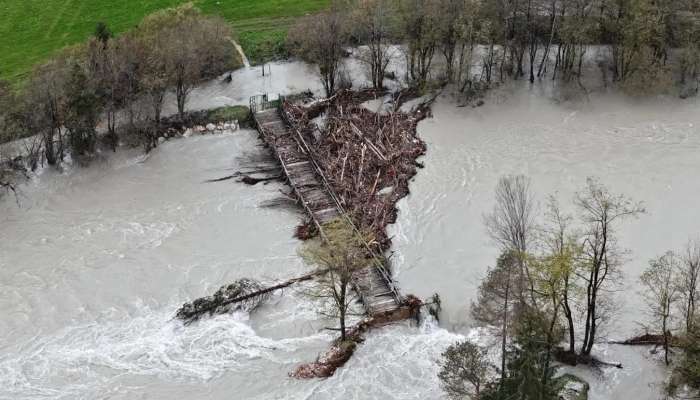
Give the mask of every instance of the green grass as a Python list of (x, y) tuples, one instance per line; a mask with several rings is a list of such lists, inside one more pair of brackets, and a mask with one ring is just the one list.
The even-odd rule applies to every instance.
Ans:
[(250, 109), (246, 106), (242, 106), (227, 106), (209, 110), (207, 112), (207, 120), (214, 123), (223, 122), (227, 122), (235, 120), (242, 122), (247, 120), (250, 114)]
[[(83, 41), (93, 33), (96, 23), (100, 21), (105, 22), (113, 32), (118, 33), (134, 27), (146, 15), (159, 9), (178, 5), (187, 2), (184, 0), (1, 0), (0, 5), (0, 77), (15, 82), (21, 81), (35, 64), (45, 60), (62, 47)], [(246, 53), (250, 52), (253, 60), (269, 57), (279, 52), (279, 45), (286, 31), (298, 17), (320, 11), (329, 4), (331, 0), (194, 0), (194, 4), (206, 13), (220, 15), (231, 23)]]

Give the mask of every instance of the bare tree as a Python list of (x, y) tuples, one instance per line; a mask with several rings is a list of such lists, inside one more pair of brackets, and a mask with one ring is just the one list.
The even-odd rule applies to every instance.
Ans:
[(351, 290), (351, 286), (355, 272), (370, 265), (366, 250), (362, 243), (363, 238), (344, 220), (338, 219), (324, 225), (324, 236), (322, 241), (308, 242), (300, 254), (308, 262), (317, 266), (327, 272), (319, 277), (317, 286), (306, 293), (312, 297), (329, 303), (328, 309), (324, 309), (321, 314), (338, 320), (341, 340), (346, 340), (346, 320), (355, 296)]
[(25, 117), (23, 118), (25, 127), (31, 131), (39, 133), (43, 140), (44, 157), (49, 165), (58, 164), (63, 157), (63, 130), (66, 114), (66, 98), (65, 87), (68, 80), (68, 64), (63, 53), (35, 69), (28, 83), (23, 96)]
[(489, 378), (494, 366), (489, 362), (486, 350), (471, 342), (467, 341), (462, 341), (451, 345), (442, 353), (441, 369), (438, 375), (443, 388), (451, 398), (458, 399), (468, 398), (474, 400), (479, 400), (481, 397), (481, 392), (490, 382)]
[(69, 134), (71, 150), (74, 157), (88, 155), (94, 153), (97, 140), (96, 128), (99, 120), (102, 107), (102, 103), (97, 92), (97, 86), (89, 67), (85, 65), (85, 60), (76, 59), (71, 62), (68, 81), (65, 88), (66, 100), (66, 114), (64, 122)]
[(418, 86), (425, 85), (430, 72), (435, 52), (438, 48), (440, 36), (440, 9), (446, 6), (437, 0), (402, 0), (398, 2), (398, 16), (400, 33), (403, 39), (406, 48), (407, 70), (408, 78)]
[(389, 41), (392, 35), (393, 23), (392, 2), (387, 0), (356, 0), (352, 2), (353, 12), (353, 27), (354, 35), (359, 42), (364, 44), (368, 47), (360, 51), (359, 60), (368, 66), (372, 88), (379, 89), (383, 88), (383, 82), (386, 70), (393, 56)]
[(700, 277), (700, 240), (696, 239), (689, 241), (682, 256), (681, 262), (679, 264), (678, 288), (682, 301), (682, 310), (684, 318), (686, 334), (692, 332), (696, 318), (696, 302), (698, 298), (699, 283)]
[[(534, 306), (534, 286), (525, 260), (528, 249), (534, 239), (535, 221), (534, 199), (530, 189), (530, 180), (523, 175), (516, 176), (505, 176), (500, 179), (495, 190), (496, 203), (492, 212), (484, 217), (485, 225), (490, 236), (503, 252), (511, 252), (519, 257), (518, 264), (522, 275), (528, 282), (530, 299)], [(527, 286), (521, 286), (521, 292), (517, 294), (521, 301), (525, 301), (525, 291)]]
[(585, 321), (585, 328), (581, 352), (582, 356), (589, 356), (595, 342), (601, 316), (601, 292), (620, 279), (623, 262), (621, 250), (617, 247), (617, 238), (615, 230), (618, 224), (626, 219), (636, 217), (645, 212), (640, 202), (636, 203), (622, 195), (613, 195), (608, 189), (593, 178), (589, 178), (585, 190), (577, 194), (575, 204), (579, 210), (581, 219), (585, 227), (582, 240), (582, 250), (581, 261), (583, 270), (581, 274), (586, 288)]
[(661, 330), (663, 337), (664, 356), (666, 365), (670, 364), (669, 355), (670, 327), (672, 315), (672, 310), (676, 302), (679, 298), (678, 286), (676, 284), (676, 274), (679, 268), (677, 256), (672, 252), (667, 252), (666, 254), (656, 259), (651, 260), (648, 267), (640, 277), (640, 279), (645, 289), (643, 293), (649, 307), (649, 309), (655, 329)]
[(134, 130), (138, 114), (137, 105), (140, 99), (143, 95), (143, 82), (145, 73), (145, 61), (147, 58), (147, 53), (146, 48), (141, 38), (137, 38), (135, 34), (126, 34), (121, 36), (115, 44), (113, 58), (114, 56), (115, 90), (115, 96), (118, 100), (118, 104), (125, 109), (128, 117), (130, 130)]
[(94, 83), (97, 88), (97, 93), (103, 106), (107, 124), (108, 136), (111, 138), (112, 150), (116, 151), (117, 142), (116, 123), (116, 114), (119, 108), (117, 96), (117, 81), (118, 75), (116, 70), (115, 43), (109, 30), (106, 25), (102, 23), (98, 23), (95, 33), (95, 37), (89, 40), (86, 46), (86, 55), (87, 61)]
[(551, 0), (550, 2), (549, 11), (550, 15), (549, 16), (550, 21), (549, 26), (549, 32), (547, 40), (546, 38), (545, 46), (541, 61), (538, 70), (537, 77), (540, 79), (545, 71), (545, 68), (549, 59), (550, 50), (553, 44), (555, 37), (558, 32), (560, 24), (560, 20), (558, 19), (557, 6), (560, 0)]
[(327, 98), (335, 92), (340, 76), (342, 60), (345, 53), (344, 47), (348, 41), (348, 30), (346, 18), (335, 4), (331, 10), (303, 18), (298, 23), (289, 33), (288, 41), (293, 53), (299, 56), (307, 62), (317, 64)]
[(586, 49), (591, 40), (595, 40), (593, 35), (594, 27), (591, 15), (593, 9), (592, 5), (595, 0), (564, 0), (560, 10), (560, 30), (559, 28), (560, 41), (557, 50), (557, 54), (553, 74), (553, 79), (556, 79), (560, 70), (561, 73), (560, 77), (565, 81), (569, 81), (576, 75), (580, 76)]
[(171, 86), (175, 93), (179, 116), (183, 118), (187, 99), (194, 86), (204, 79), (220, 73), (228, 66), (233, 58), (234, 49), (230, 40), (231, 32), (229, 26), (220, 18), (204, 16), (192, 3), (187, 3), (179, 7), (162, 10), (150, 15), (139, 25), (138, 34), (147, 41), (153, 41), (159, 45), (159, 56), (163, 58), (165, 73)]
[[(442, 14), (453, 12), (458, 13), (459, 18), (455, 21), (445, 16), (446, 21), (439, 25), (449, 27), (450, 23), (455, 24), (455, 28), (443, 28), (442, 38), (441, 42), (442, 50), (448, 64), (446, 73), (449, 80), (456, 82), (462, 92), (472, 81), (472, 65), (473, 51), (479, 40), (489, 41), (480, 35), (480, 28), (478, 17), (480, 11), (479, 2), (474, 0), (469, 0), (465, 1), (453, 1), (449, 4), (456, 3), (453, 10), (446, 10)], [(456, 40), (456, 44), (456, 56), (457, 60), (456, 73), (454, 71), (454, 64), (455, 54), (450, 54), (451, 42)], [(452, 35), (456, 35), (456, 39), (451, 39)]]
[(140, 68), (140, 89), (151, 110), (151, 116), (154, 127), (143, 130), (141, 137), (142, 143), (145, 151), (148, 152), (157, 146), (157, 131), (161, 121), (162, 110), (166, 93), (170, 86), (171, 82), (171, 78), (168, 74), (168, 70), (170, 37), (171, 33), (169, 29), (157, 29), (148, 36), (140, 41), (143, 51)]
[(470, 35), (470, 31), (473, 32), (473, 24), (470, 24), (471, 20), (468, 19), (468, 15), (465, 11), (465, 1), (461, 0), (443, 0), (439, 6), (435, 11), (437, 38), (439, 49), (445, 59), (446, 68), (445, 73), (447, 80), (451, 82), (455, 80), (455, 59), (457, 55), (458, 44), (463, 53)]
[[(504, 15), (504, 9), (501, 7), (506, 0), (502, 2), (491, 2), (479, 3), (478, 11), (475, 20), (479, 22), (477, 33), (478, 40), (486, 44), (487, 50), (482, 57), (482, 65), (481, 80), (491, 85), (493, 78), (493, 71), (500, 57), (500, 78), (502, 81), (504, 77), (507, 49), (504, 37), (508, 26), (503, 22), (508, 20)], [(495, 47), (500, 43), (504, 44), (499, 48)], [(499, 53), (503, 54), (499, 57)]]

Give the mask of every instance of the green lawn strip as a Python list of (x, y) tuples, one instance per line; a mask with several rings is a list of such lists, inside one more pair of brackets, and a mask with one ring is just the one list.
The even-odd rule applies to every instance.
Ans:
[[(0, 3), (0, 77), (16, 82), (21, 81), (29, 72), (33, 65), (46, 59), (59, 49), (67, 45), (82, 42), (93, 33), (96, 23), (103, 20), (114, 33), (123, 32), (138, 24), (144, 16), (156, 10), (181, 4), (185, 0), (123, 0), (119, 1), (93, 0), (5, 0)], [(198, 0), (193, 2), (206, 13), (220, 15), (232, 24), (246, 52), (250, 52), (253, 60), (275, 55), (286, 31), (297, 17), (320, 11), (329, 4), (330, 0)]]
[(236, 106), (228, 106), (212, 109), (207, 111), (207, 119), (211, 122), (215, 123), (224, 122), (228, 122), (236, 120), (240, 122), (246, 121), (250, 115), (250, 111), (249, 107), (245, 106), (238, 105)]

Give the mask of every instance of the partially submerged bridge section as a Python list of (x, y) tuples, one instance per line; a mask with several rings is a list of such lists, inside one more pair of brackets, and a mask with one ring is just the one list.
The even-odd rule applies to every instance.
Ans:
[[(334, 192), (320, 165), (316, 161), (308, 144), (301, 133), (292, 123), (282, 106), (284, 100), (281, 96), (276, 100), (270, 101), (266, 95), (251, 97), (250, 104), (254, 120), (262, 139), (269, 147), (281, 165), (288, 183), (309, 217), (317, 228), (322, 238), (324, 238), (324, 224), (338, 218), (346, 219), (355, 230), (357, 235), (361, 235), (350, 218), (346, 214), (338, 197)], [(373, 315), (397, 310), (402, 302), (402, 298), (390, 274), (386, 257), (373, 251), (367, 243), (363, 241), (367, 250), (372, 256), (370, 265), (355, 274), (354, 287), (361, 299), (368, 314)]]

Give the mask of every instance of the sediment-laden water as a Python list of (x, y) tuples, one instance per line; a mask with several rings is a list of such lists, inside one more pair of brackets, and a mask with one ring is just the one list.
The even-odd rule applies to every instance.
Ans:
[[(429, 145), (425, 165), (411, 185), (412, 194), (400, 203), (399, 221), (393, 226), (396, 274), (404, 292), (425, 296), (439, 291), (446, 305), (442, 324), (427, 321), (418, 327), (406, 325), (388, 327), (371, 333), (347, 365), (327, 380), (298, 381), (286, 376), (297, 364), (314, 359), (334, 336), (321, 329), (331, 323), (318, 317), (310, 300), (289, 289), (250, 315), (243, 313), (206, 319), (187, 327), (170, 319), (183, 302), (214, 292), (218, 287), (241, 277), (269, 280), (296, 276), (307, 270), (296, 254), (300, 243), (291, 236), (300, 216), (291, 211), (260, 207), (283, 187), (276, 183), (251, 187), (230, 181), (204, 184), (204, 180), (229, 175), (240, 166), (239, 155), (260, 150), (254, 131), (167, 141), (146, 158), (134, 149), (107, 154), (89, 168), (70, 167), (61, 173), (46, 169), (21, 187), (20, 207), (10, 195), (0, 200), (0, 399), (337, 399), (428, 399), (441, 397), (437, 376), (439, 354), (448, 345), (471, 334), (467, 307), (485, 270), (495, 260), (496, 250), (486, 237), (481, 216), (491, 208), (493, 187), (503, 173), (529, 174), (540, 200), (556, 191), (565, 205), (593, 174), (613, 189), (644, 201), (650, 213), (620, 229), (621, 243), (631, 251), (627, 265), (627, 287), (613, 339), (630, 334), (644, 317), (635, 282), (648, 258), (680, 246), (699, 229), (700, 115), (697, 102), (658, 98), (638, 103), (613, 94), (592, 95), (591, 100), (556, 101), (517, 84), (494, 93), (481, 108), (457, 108), (447, 95), (440, 98), (434, 108), (434, 117), (419, 124), (419, 132)], [(230, 84), (215, 81), (194, 91), (190, 108), (246, 103), (255, 92), (284, 93), (308, 89), (318, 92), (321, 86), (304, 63), (272, 64), (272, 74), (262, 78), (259, 68), (236, 71)], [(623, 362), (626, 368), (597, 375), (587, 370), (576, 370), (593, 384), (592, 398), (656, 398), (650, 385), (662, 378), (662, 369), (646, 350), (601, 345), (602, 358)]]
[[(439, 292), (446, 303), (442, 326), (461, 333), (470, 327), (469, 305), (488, 266), (494, 266), (498, 251), (488, 238), (482, 216), (493, 208), (493, 191), (500, 176), (507, 174), (524, 174), (530, 177), (542, 211), (549, 195), (553, 194), (573, 213), (572, 201), (576, 192), (584, 188), (587, 177), (596, 177), (613, 191), (643, 202), (649, 213), (626, 223), (618, 231), (621, 246), (629, 250), (624, 268), (625, 279), (621, 292), (616, 294), (619, 306), (606, 330), (607, 340), (627, 338), (640, 329), (639, 322), (647, 322), (646, 307), (639, 294), (638, 278), (650, 259), (673, 249), (681, 249), (690, 238), (700, 236), (700, 211), (696, 199), (700, 197), (700, 103), (669, 98), (634, 100), (615, 94), (595, 94), (572, 101), (559, 101), (524, 82), (496, 90), (487, 97), (485, 106), (478, 108), (458, 108), (445, 96), (433, 107), (434, 117), (421, 123), (418, 134), (429, 144), (424, 166), (412, 184), (412, 194), (400, 204), (401, 213), (394, 231), (397, 266), (403, 289), (423, 297)], [(579, 374), (591, 380), (593, 399), (627, 398), (656, 399), (658, 391), (649, 387), (663, 378), (659, 363), (648, 357), (648, 350), (602, 345), (596, 349), (603, 359), (624, 363), (624, 370), (607, 369), (601, 377), (579, 368)]]

